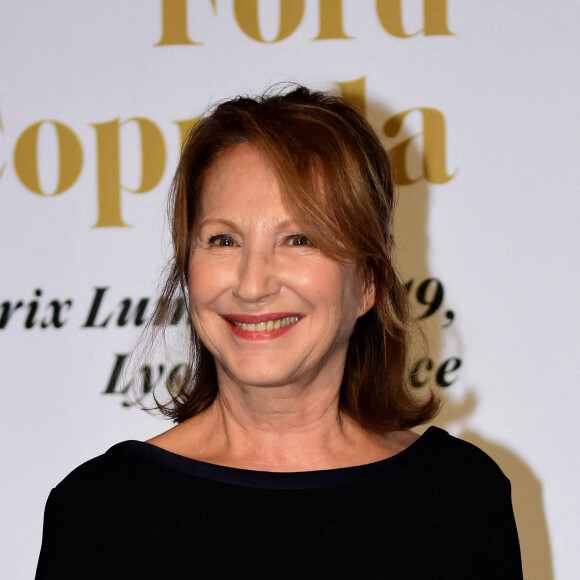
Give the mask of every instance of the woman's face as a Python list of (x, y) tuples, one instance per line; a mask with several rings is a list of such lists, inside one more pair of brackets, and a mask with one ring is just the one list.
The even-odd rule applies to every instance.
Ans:
[(283, 204), (277, 180), (258, 150), (250, 144), (238, 144), (222, 152), (208, 170), (203, 183), (200, 212), (194, 236), (189, 271), (189, 295), (193, 322), (199, 337), (216, 359), (219, 381), (232, 380), (240, 385), (257, 386), (309, 385), (318, 382), (336, 381), (342, 374), (348, 342), (357, 318), (373, 305), (372, 291), (365, 291), (362, 273), (355, 264), (342, 265), (324, 256), (310, 243)]

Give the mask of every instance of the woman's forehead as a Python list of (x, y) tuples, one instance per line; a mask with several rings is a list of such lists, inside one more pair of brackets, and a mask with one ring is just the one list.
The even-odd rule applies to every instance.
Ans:
[(199, 220), (227, 220), (252, 219), (275, 224), (285, 224), (297, 221), (287, 206), (276, 176), (270, 165), (255, 146), (244, 143), (229, 148), (221, 153), (208, 169), (204, 178), (201, 192)]

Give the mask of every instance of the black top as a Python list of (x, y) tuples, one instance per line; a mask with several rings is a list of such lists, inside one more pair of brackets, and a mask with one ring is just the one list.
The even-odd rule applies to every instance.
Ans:
[(415, 443), (393, 457), (368, 465), (320, 471), (289, 473), (260, 472), (219, 466), (189, 459), (138, 441), (125, 441), (76, 469), (51, 492), (46, 506), (43, 539), (36, 579), (107, 578), (171, 579), (175, 578), (334, 579), (521, 580), (522, 574), (518, 541), (511, 503), (509, 481), (489, 457), (472, 445), (449, 436), (445, 431), (431, 426)]

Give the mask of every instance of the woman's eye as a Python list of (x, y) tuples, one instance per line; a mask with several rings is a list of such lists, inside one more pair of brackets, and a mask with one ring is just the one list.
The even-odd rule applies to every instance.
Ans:
[(310, 241), (305, 235), (300, 234), (296, 234), (291, 236), (288, 240), (288, 244), (291, 246), (308, 246), (312, 245)]
[(226, 246), (237, 246), (236, 242), (230, 236), (223, 234), (218, 234), (220, 235), (215, 235), (209, 238), (208, 244), (211, 246), (225, 247)]

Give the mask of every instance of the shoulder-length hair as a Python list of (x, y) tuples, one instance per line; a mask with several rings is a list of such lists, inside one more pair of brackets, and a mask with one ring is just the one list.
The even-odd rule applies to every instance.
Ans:
[[(171, 317), (171, 305), (180, 295), (188, 305), (188, 274), (193, 232), (199, 210), (204, 177), (219, 153), (237, 144), (248, 143), (256, 147), (270, 164), (278, 180), (285, 205), (315, 246), (327, 256), (338, 261), (355, 261), (362, 266), (366, 283), (374, 287), (375, 305), (358, 319), (349, 343), (339, 401), (341, 410), (369, 430), (380, 432), (407, 429), (432, 419), (439, 406), (433, 394), (427, 399), (418, 400), (409, 384), (408, 356), (409, 338), (409, 312), (406, 292), (397, 275), (393, 262), (392, 224), (395, 201), (392, 165), (387, 154), (369, 123), (345, 101), (335, 96), (298, 86), (291, 90), (265, 94), (258, 98), (240, 97), (220, 103), (193, 127), (185, 141), (170, 193), (169, 210), (174, 254), (154, 319), (167, 327)], [(168, 382), (170, 402), (157, 404), (165, 415), (179, 422), (201, 413), (212, 404), (219, 392), (215, 361), (190, 324), (190, 346), (189, 369), (184, 380)]]

